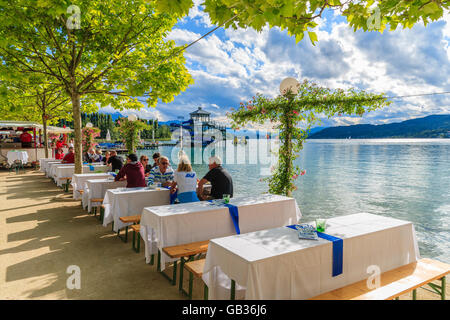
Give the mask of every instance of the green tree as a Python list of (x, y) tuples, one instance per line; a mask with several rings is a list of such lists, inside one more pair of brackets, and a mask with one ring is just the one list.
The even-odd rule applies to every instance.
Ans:
[[(326, 8), (338, 11), (342, 16), (346, 17), (349, 24), (355, 30), (362, 29), (366, 31), (371, 29), (383, 32), (388, 24), (393, 31), (399, 25), (410, 28), (415, 24), (421, 21), (425, 24), (442, 18), (444, 14), (444, 9), (449, 9), (450, 2), (446, 0), (385, 0), (381, 1), (367, 0), (311, 0), (307, 1), (287, 0), (206, 0), (201, 4), (205, 7), (204, 11), (208, 13), (212, 23), (216, 25), (222, 25), (226, 28), (231, 27), (236, 29), (250, 27), (259, 31), (267, 24), (271, 27), (279, 27), (283, 30), (287, 29), (289, 35), (295, 36), (297, 42), (303, 39), (306, 31), (313, 45), (318, 39), (316, 34), (313, 30), (317, 25), (316, 20), (321, 17)], [(158, 11), (186, 15), (193, 4), (193, 0), (160, 0), (158, 4)]]
[[(155, 13), (155, 6), (158, 1), (138, 0), (117, 1), (113, 0), (77, 0), (72, 3), (78, 7), (71, 6), (71, 2), (66, 0), (2, 0), (0, 4), (0, 64), (11, 66), (23, 74), (35, 73), (48, 76), (53, 85), (60, 86), (71, 100), (75, 135), (75, 172), (80, 173), (82, 169), (81, 124), (81, 104), (85, 111), (95, 111), (98, 107), (111, 106), (118, 109), (129, 108), (140, 109), (145, 101), (150, 106), (156, 106), (158, 99), (166, 103), (172, 101), (175, 96), (194, 82), (184, 65), (184, 56), (172, 54), (178, 49), (173, 41), (164, 41), (168, 33), (177, 21), (178, 15), (166, 12)], [(144, 97), (144, 102), (135, 97)]]
[(3, 119), (34, 121), (39, 122), (43, 124), (43, 129), (45, 157), (48, 157), (48, 139), (47, 128), (48, 124), (53, 124), (57, 122), (61, 119), (71, 119), (70, 99), (57, 87), (48, 83), (47, 78), (40, 75), (33, 75), (30, 77), (20, 76), (20, 81), (14, 81), (15, 78), (19, 78), (17, 74), (14, 74), (15, 70), (8, 69), (4, 66), (0, 66), (0, 74), (4, 74), (8, 75), (8, 80), (0, 80), (0, 108)]
[(269, 192), (290, 196), (292, 191), (296, 188), (294, 181), (302, 172), (298, 166), (294, 166), (294, 160), (298, 157), (298, 153), (302, 148), (312, 124), (319, 121), (318, 114), (324, 114), (329, 117), (345, 114), (352, 115), (356, 114), (361, 116), (365, 113), (390, 104), (383, 95), (372, 94), (352, 89), (346, 90), (341, 89), (333, 90), (319, 86), (306, 80), (298, 84), (298, 94), (292, 94), (290, 90), (274, 98), (269, 98), (259, 94), (246, 104), (242, 103), (239, 109), (227, 115), (231, 118), (234, 129), (251, 122), (263, 124), (267, 120), (274, 122), (279, 131), (280, 147), (278, 154), (278, 162), (269, 180)]

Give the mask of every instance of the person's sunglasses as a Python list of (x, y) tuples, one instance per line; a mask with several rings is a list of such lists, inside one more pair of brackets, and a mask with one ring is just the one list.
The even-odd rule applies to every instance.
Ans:
[(169, 163), (167, 162), (162, 162), (159, 164), (164, 165), (169, 165)]

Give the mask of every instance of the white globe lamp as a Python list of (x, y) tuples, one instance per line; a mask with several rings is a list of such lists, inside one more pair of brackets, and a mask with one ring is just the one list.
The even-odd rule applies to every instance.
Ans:
[(92, 128), (93, 126), (93, 124), (89, 122), (87, 123), (86, 124), (87, 129), (88, 128)]
[(131, 114), (128, 116), (128, 120), (131, 121), (136, 121), (137, 120), (137, 116), (135, 114)]
[(283, 80), (280, 85), (280, 93), (283, 95), (287, 93), (290, 90), (293, 95), (294, 93), (294, 95), (298, 93), (298, 88), (299, 82), (295, 79), (291, 77), (288, 77)]

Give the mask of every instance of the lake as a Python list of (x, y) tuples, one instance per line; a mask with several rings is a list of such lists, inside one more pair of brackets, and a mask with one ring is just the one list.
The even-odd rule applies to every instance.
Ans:
[[(295, 163), (302, 169), (306, 169), (306, 174), (297, 179), (298, 190), (293, 193), (302, 213), (302, 222), (312, 221), (318, 217), (328, 218), (362, 212), (366, 212), (410, 221), (414, 223), (418, 239), (421, 257), (435, 258), (450, 264), (450, 139), (374, 139), (356, 140), (308, 140)], [(235, 196), (252, 195), (268, 191), (267, 183), (259, 180), (270, 172), (270, 164), (259, 156), (256, 140), (244, 145), (233, 146), (230, 141), (215, 152), (223, 152), (223, 159), (234, 153), (234, 161), (227, 161), (224, 167), (229, 171), (233, 178)], [(160, 147), (158, 151), (169, 157), (174, 168), (178, 147)], [(205, 164), (194, 164), (193, 168), (200, 178), (209, 170), (205, 161)], [(139, 150), (138, 155), (145, 154), (150, 157), (157, 150)], [(205, 152), (210, 150), (197, 149), (196, 152)], [(203, 157), (208, 158), (209, 153)]]

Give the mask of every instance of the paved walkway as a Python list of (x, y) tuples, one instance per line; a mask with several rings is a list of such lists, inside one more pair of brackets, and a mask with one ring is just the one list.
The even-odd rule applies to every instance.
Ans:
[[(79, 201), (73, 201), (71, 192), (65, 193), (41, 173), (33, 170), (28, 170), (17, 175), (13, 172), (0, 171), (0, 299), (179, 299), (186, 299), (178, 293), (178, 286), (171, 286), (163, 276), (156, 272), (156, 265), (146, 265), (141, 241), (141, 252), (138, 254), (131, 250), (131, 242), (124, 243), (108, 228), (103, 227), (97, 219), (83, 211)], [(81, 289), (67, 289), (67, 281), (72, 274), (67, 273), (67, 268), (72, 265), (79, 266), (81, 273)], [(194, 299), (203, 299), (203, 283), (199, 280), (194, 283)], [(429, 299), (438, 300), (438, 296), (419, 288), (418, 299)], [(447, 300), (450, 295), (450, 281), (447, 283)], [(410, 299), (410, 295), (404, 295), (401, 299)], [(167, 268), (170, 275), (171, 268)], [(187, 273), (184, 279), (188, 280)]]
[[(178, 286), (171, 286), (163, 276), (156, 272), (156, 266), (146, 265), (143, 250), (136, 254), (131, 247), (131, 242), (124, 243), (108, 228), (103, 227), (97, 219), (83, 211), (79, 201), (72, 200), (72, 193), (65, 193), (41, 173), (31, 170), (17, 174), (0, 170), (0, 299), (186, 299), (178, 293)], [(67, 273), (67, 268), (72, 265), (79, 266), (81, 273), (81, 289), (68, 290), (66, 283), (71, 274)], [(202, 299), (202, 284), (194, 284), (199, 289), (194, 298)]]

